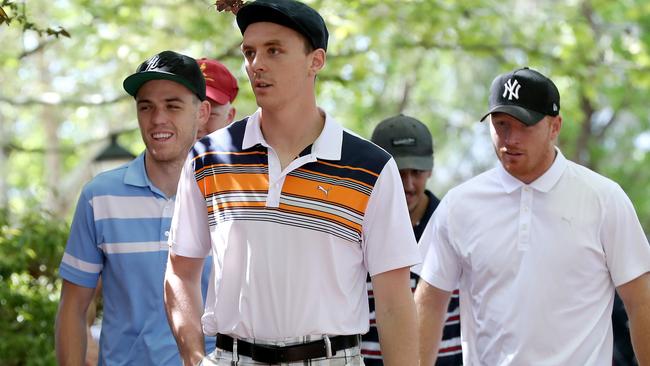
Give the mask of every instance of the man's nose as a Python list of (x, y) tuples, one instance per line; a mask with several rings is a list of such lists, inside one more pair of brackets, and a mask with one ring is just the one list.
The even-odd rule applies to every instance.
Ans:
[(261, 72), (265, 70), (265, 63), (264, 56), (257, 52), (251, 61), (250, 66), (251, 64), (251, 69), (256, 73)]
[(166, 113), (160, 108), (154, 108), (154, 109), (151, 114), (151, 122), (155, 124), (162, 124), (166, 122), (167, 116), (166, 118)]

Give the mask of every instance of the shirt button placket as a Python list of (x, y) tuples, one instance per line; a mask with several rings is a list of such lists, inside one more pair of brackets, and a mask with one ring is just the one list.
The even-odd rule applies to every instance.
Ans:
[(518, 245), (519, 249), (525, 250), (529, 248), (530, 242), (530, 230), (531, 218), (532, 214), (531, 211), (533, 195), (533, 191), (529, 186), (524, 186), (521, 191), (520, 208), (519, 217), (518, 240)]
[[(168, 238), (170, 234), (168, 225), (166, 228), (165, 224), (167, 220), (162, 219), (160, 222), (160, 231), (159, 231), (162, 235), (161, 234), (160, 250), (168, 250)], [(164, 204), (162, 212), (162, 218), (168, 218), (173, 215), (174, 205), (174, 200), (169, 198)]]

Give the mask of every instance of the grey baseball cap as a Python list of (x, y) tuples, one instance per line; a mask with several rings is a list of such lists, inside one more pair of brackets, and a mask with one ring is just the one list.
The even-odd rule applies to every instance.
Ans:
[(433, 170), (433, 143), (431, 134), (427, 126), (417, 119), (400, 114), (389, 118), (382, 121), (377, 125), (372, 134), (371, 141), (380, 146), (393, 156), (399, 169)]

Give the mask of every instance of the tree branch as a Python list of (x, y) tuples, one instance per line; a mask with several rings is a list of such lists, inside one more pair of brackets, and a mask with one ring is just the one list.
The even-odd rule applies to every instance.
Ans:
[(114, 104), (121, 102), (126, 99), (131, 98), (129, 95), (122, 95), (112, 99), (103, 99), (97, 102), (83, 99), (70, 99), (53, 102), (41, 99), (29, 98), (20, 100), (16, 99), (12, 99), (0, 96), (0, 101), (14, 106), (32, 106), (37, 105), (44, 106), (42, 105), (51, 106), (70, 106), (74, 107), (81, 106), (98, 106)]

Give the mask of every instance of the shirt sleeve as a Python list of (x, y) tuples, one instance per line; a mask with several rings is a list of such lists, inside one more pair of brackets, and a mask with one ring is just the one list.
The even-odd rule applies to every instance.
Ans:
[(449, 201), (450, 193), (441, 202), (427, 225), (420, 239), (419, 246), (425, 246), (426, 254), (420, 274), (421, 279), (433, 286), (443, 290), (451, 292), (457, 288), (462, 271), (462, 266), (456, 251), (453, 245), (450, 237), (449, 220)]
[(73, 219), (68, 239), (59, 270), (59, 273), (62, 278), (80, 286), (91, 288), (96, 287), (99, 276), (103, 268), (104, 257), (103, 252), (99, 247), (97, 241), (97, 236), (92, 203), (92, 195), (86, 186), (82, 192), (77, 205)]
[(632, 203), (620, 186), (616, 185), (614, 191), (609, 195), (605, 204), (605, 214), (600, 233), (608, 268), (615, 286), (620, 286), (650, 271), (650, 246), (639, 221)]
[(421, 262), (410, 220), (403, 188), (396, 164), (392, 157), (382, 170), (369, 199), (363, 222), (363, 248), (366, 265), (371, 276), (391, 270), (414, 265)]
[(204, 258), (209, 254), (211, 246), (210, 233), (206, 200), (201, 191), (195, 178), (194, 171), (193, 157), (190, 155), (181, 173), (176, 195), (174, 212), (171, 225), (168, 243), (172, 253), (182, 256), (196, 258)]

